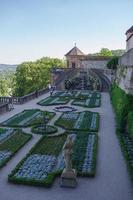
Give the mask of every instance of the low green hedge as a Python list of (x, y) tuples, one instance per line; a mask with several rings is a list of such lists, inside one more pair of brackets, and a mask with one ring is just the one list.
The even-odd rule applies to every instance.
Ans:
[(40, 125), (41, 126), (37, 125), (33, 127), (32, 128), (32, 132), (36, 134), (39, 134), (44, 135), (56, 133), (58, 130), (55, 126), (46, 125), (46, 130), (44, 131), (45, 130), (40, 130), (39, 127), (43, 127), (43, 124), (42, 126)]
[[(95, 98), (91, 98), (90, 101), (89, 105), (87, 105), (85, 104), (86, 100), (87, 99), (80, 100), (82, 99), (77, 99), (72, 102), (71, 105), (75, 105), (83, 107), (90, 108), (100, 107), (101, 105), (101, 99), (99, 98), (100, 99), (99, 104), (97, 107), (95, 104), (96, 99)], [(83, 104), (80, 104), (81, 101)]]
[(22, 130), (17, 130), (15, 134), (14, 134), (10, 137), (0, 144), (0, 151), (8, 151), (12, 152), (12, 155), (8, 158), (4, 160), (4, 161), (0, 163), (0, 168), (2, 168), (19, 150), (20, 149), (32, 138), (32, 135), (31, 134), (27, 134), (20, 131)]
[[(50, 187), (53, 183), (53, 182), (56, 177), (61, 175), (62, 171), (62, 170), (57, 171), (55, 172), (49, 173), (47, 178), (43, 180), (36, 180), (32, 179), (29, 180), (25, 178), (17, 178), (14, 176), (23, 164), (27, 158), (28, 157), (33, 154), (39, 154), (46, 155), (46, 154), (50, 155), (54, 155), (58, 156), (58, 155), (61, 151), (65, 141), (66, 141), (67, 134), (73, 134), (70, 132), (65, 132), (67, 133), (59, 136), (50, 137), (44, 136), (42, 136), (42, 137), (38, 142), (30, 151), (25, 157), (15, 168), (8, 177), (8, 181), (17, 184), (24, 184), (37, 186), (41, 186)], [(96, 134), (95, 136), (96, 138), (93, 151), (93, 165), (92, 172), (88, 173), (82, 173), (78, 171), (78, 176), (88, 177), (92, 177), (95, 176), (96, 166), (97, 149), (98, 141), (98, 135)], [(87, 133), (85, 132), (83, 133), (79, 132), (76, 134), (84, 134), (84, 136), (89, 136), (87, 135), (92, 133)], [(75, 154), (77, 152), (76, 148), (75, 150)], [(79, 159), (77, 156), (77, 160)], [(93, 132), (92, 134), (94, 134)], [(77, 147), (78, 149), (78, 146)], [(84, 153), (85, 155), (85, 152)]]
[(24, 184), (38, 186), (43, 186), (50, 187), (52, 184), (56, 176), (60, 175), (62, 171), (58, 171), (54, 172), (48, 174), (48, 177), (44, 180), (36, 180), (32, 179), (29, 180), (25, 178), (17, 178), (14, 176), (19, 169), (28, 157), (33, 154), (37, 154), (46, 155), (46, 154), (50, 155), (54, 155), (58, 156), (66, 140), (67, 135), (65, 134), (63, 134), (63, 135), (51, 137), (43, 136), (41, 138), (29, 152), (18, 164), (8, 177), (8, 181), (11, 182), (18, 184)]
[[(48, 117), (48, 120), (50, 120), (55, 116), (55, 112), (44, 111), (37, 109), (33, 109), (29, 110), (24, 110), (22, 113), (26, 111), (28, 112), (24, 114), (25, 115), (19, 116), (17, 117), (18, 114), (21, 114), (19, 113), (10, 118), (2, 123), (0, 124), (4, 127), (17, 127), (15, 128), (20, 127), (29, 127), (40, 124), (43, 124), (43, 117), (38, 117), (40, 118), (36, 119), (33, 118), (28, 124), (24, 125), (20, 125), (17, 123), (21, 122), (21, 120), (25, 119), (27, 117), (32, 114), (33, 114), (38, 111), (39, 111), (44, 115)], [(7, 124), (5, 124), (3, 123), (7, 122)], [(9, 123), (8, 120), (11, 120)]]
[[(92, 118), (92, 115), (94, 112), (85, 111), (85, 115), (84, 119), (81, 124), (80, 128), (77, 129), (75, 128), (74, 127), (76, 120), (67, 120), (62, 118), (63, 114), (59, 117), (60, 118), (56, 120), (54, 124), (57, 126), (59, 126), (67, 130), (82, 131), (90, 131), (94, 132), (92, 131), (97, 132), (99, 129), (99, 125), (100, 117), (99, 113), (95, 112), (97, 114), (96, 125), (95, 131), (94, 129), (93, 131), (90, 127)], [(88, 125), (89, 123), (89, 127)], [(86, 126), (87, 124), (87, 128)]]
[[(69, 103), (69, 102), (71, 98), (69, 97), (57, 97), (49, 96), (51, 97), (47, 97), (47, 98), (42, 100), (37, 103), (38, 105), (45, 106), (59, 105), (63, 105)], [(53, 100), (57, 98), (59, 98), (59, 101), (55, 102), (52, 103)]]

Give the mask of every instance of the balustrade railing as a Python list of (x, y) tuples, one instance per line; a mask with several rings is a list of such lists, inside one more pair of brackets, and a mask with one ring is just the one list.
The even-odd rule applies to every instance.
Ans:
[(33, 99), (37, 98), (37, 97), (42, 95), (46, 93), (47, 91), (48, 93), (48, 88), (46, 88), (44, 89), (38, 90), (34, 92), (24, 96), (20, 97), (0, 97), (0, 105), (5, 104), (23, 104)]
[(4, 114), (3, 113), (8, 111), (8, 103), (2, 103), (4, 104), (0, 104), (0, 114)]

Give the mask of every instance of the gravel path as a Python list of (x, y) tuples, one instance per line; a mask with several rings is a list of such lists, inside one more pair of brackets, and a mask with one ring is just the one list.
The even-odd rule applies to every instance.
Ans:
[[(125, 162), (120, 149), (117, 138), (115, 134), (115, 125), (114, 116), (108, 93), (102, 93), (102, 105), (100, 108), (88, 109), (87, 110), (99, 111), (101, 118), (100, 122), (99, 139), (99, 146), (96, 178), (78, 178), (78, 187), (75, 189), (64, 188), (60, 188), (59, 183), (60, 179), (58, 177), (53, 185), (53, 187), (49, 189), (29, 186), (9, 184), (7, 181), (7, 176), (16, 165), (25, 155), (34, 144), (39, 140), (40, 136), (34, 134), (33, 139), (26, 144), (16, 155), (0, 172), (0, 200), (48, 200), (69, 200), (67, 199), (76, 200), (89, 200), (87, 199), (96, 200), (133, 200), (133, 186), (129, 178)], [(0, 122), (1, 122), (7, 119), (12, 115), (21, 111), (27, 108), (40, 108), (43, 110), (47, 110), (51, 111), (52, 107), (41, 107), (35, 103), (44, 97), (39, 98), (34, 100), (23, 105), (15, 106), (14, 110), (0, 117)], [(80, 111), (85, 110), (84, 108), (80, 108)], [(43, 96), (48, 96), (47, 94)]]

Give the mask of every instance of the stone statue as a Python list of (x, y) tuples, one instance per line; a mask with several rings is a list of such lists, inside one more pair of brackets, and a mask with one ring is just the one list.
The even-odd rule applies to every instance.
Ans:
[(71, 156), (72, 158), (73, 148), (73, 143), (71, 135), (70, 134), (67, 138), (66, 142), (63, 147), (64, 158), (65, 160), (65, 168), (62, 173), (61, 177), (61, 181), (60, 183), (61, 187), (76, 187), (77, 185), (77, 174), (75, 169), (72, 169), (72, 160)]
[(72, 170), (72, 161), (71, 157), (73, 152), (73, 142), (71, 136), (69, 135), (66, 142), (63, 147), (63, 150), (65, 162), (65, 170), (68, 171)]

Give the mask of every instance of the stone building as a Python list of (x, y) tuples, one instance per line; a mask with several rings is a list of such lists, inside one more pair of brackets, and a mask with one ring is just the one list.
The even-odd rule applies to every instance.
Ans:
[(128, 51), (133, 48), (133, 25), (131, 28), (127, 30), (126, 35), (127, 39), (126, 40), (126, 51)]
[(117, 72), (117, 78), (116, 80), (120, 87), (127, 93), (133, 94), (133, 25), (131, 28), (127, 30), (126, 35), (127, 39), (126, 37), (126, 51), (119, 59), (119, 64)]
[(76, 44), (74, 48), (73, 48), (65, 55), (67, 63), (67, 67), (72, 68), (85, 68), (92, 69), (90, 68), (101, 69), (106, 69), (106, 66), (108, 62), (110, 59), (110, 57), (102, 56), (94, 56), (87, 54), (89, 55), (84, 54), (81, 50), (76, 47)]

